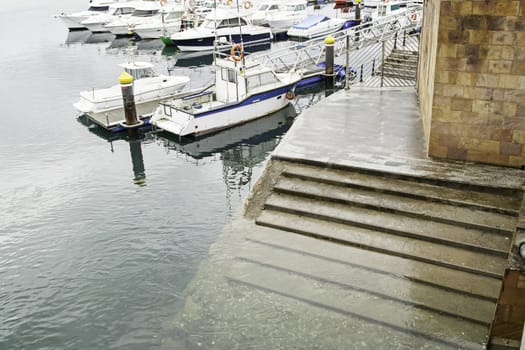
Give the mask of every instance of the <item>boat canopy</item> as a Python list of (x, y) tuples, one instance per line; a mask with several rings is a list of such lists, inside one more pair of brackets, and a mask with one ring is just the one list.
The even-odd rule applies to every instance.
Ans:
[(322, 15), (311, 15), (313, 16), (309, 16), (302, 21), (294, 25), (293, 28), (298, 29), (308, 29), (313, 27), (319, 23), (324, 21), (329, 20), (329, 17)]
[(133, 62), (129, 63), (120, 64), (119, 66), (124, 68), (125, 71), (133, 77), (133, 80), (158, 76), (158, 75), (154, 70), (154, 64), (147, 62)]

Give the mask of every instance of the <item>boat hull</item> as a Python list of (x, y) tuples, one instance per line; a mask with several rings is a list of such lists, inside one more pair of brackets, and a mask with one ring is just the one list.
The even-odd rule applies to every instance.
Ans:
[(206, 103), (202, 103), (201, 112), (193, 108), (187, 111), (180, 109), (171, 107), (169, 103), (161, 104), (155, 111), (151, 120), (152, 124), (168, 132), (181, 136), (200, 136), (212, 133), (254, 120), (280, 110), (288, 105), (289, 101), (286, 97), (287, 91), (288, 93), (293, 85), (287, 85), (271, 91), (254, 94), (239, 102), (225, 105), (219, 108), (213, 109), (207, 109)]
[[(169, 40), (163, 40), (163, 43), (173, 45), (178, 47), (180, 51), (210, 51), (214, 49), (214, 41), (216, 40), (215, 36), (211, 36), (201, 37), (203, 38), (185, 39), (174, 39), (172, 36)], [(231, 40), (236, 43), (242, 42), (244, 46), (263, 44), (271, 42), (272, 36), (270, 32), (252, 35), (248, 34), (242, 34), (242, 39), (240, 34), (235, 34), (231, 35)], [(223, 36), (229, 41), (230, 37)]]

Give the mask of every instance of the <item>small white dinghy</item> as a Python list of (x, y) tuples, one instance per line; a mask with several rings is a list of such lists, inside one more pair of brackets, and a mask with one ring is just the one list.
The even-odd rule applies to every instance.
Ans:
[[(180, 93), (182, 88), (189, 82), (190, 78), (186, 76), (169, 76), (156, 73), (153, 64), (148, 62), (132, 62), (118, 65), (134, 78), (134, 97), (138, 116), (148, 117), (161, 100), (171, 98)], [(80, 113), (85, 115), (98, 124), (107, 129), (117, 131), (124, 120), (124, 116), (122, 94), (120, 85), (117, 84), (108, 88), (96, 89), (81, 92), (79, 101), (73, 105)]]

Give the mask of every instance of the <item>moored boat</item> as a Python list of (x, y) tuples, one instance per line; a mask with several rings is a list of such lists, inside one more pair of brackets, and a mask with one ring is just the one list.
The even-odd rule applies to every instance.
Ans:
[(70, 31), (79, 30), (83, 30), (87, 29), (81, 22), (92, 16), (98, 15), (103, 13), (107, 13), (109, 9), (111, 4), (115, 3), (115, 0), (95, 0), (89, 3), (91, 3), (88, 9), (84, 11), (75, 12), (70, 14), (62, 13), (58, 16), (64, 23)]
[(266, 25), (270, 27), (273, 33), (284, 33), (288, 31), (288, 29), (308, 16), (307, 9), (307, 5), (306, 0), (293, 0), (288, 2), (283, 6), (279, 12), (269, 14), (266, 18)]
[[(154, 65), (148, 62), (134, 62), (132, 63), (125, 63), (120, 65), (127, 73), (133, 77), (134, 83), (134, 97), (137, 110), (137, 115), (142, 115), (151, 114), (151, 112), (158, 104), (160, 100), (170, 98), (181, 92), (185, 84), (189, 82), (189, 77), (183, 76), (168, 76), (160, 74), (154, 71)], [(74, 107), (82, 114), (87, 116), (96, 123), (108, 129), (118, 128), (124, 119), (122, 94), (120, 85), (115, 85), (108, 88), (96, 89), (81, 92), (79, 101), (74, 104)]]
[(163, 101), (154, 112), (151, 118), (151, 124), (167, 132), (181, 136), (199, 136), (208, 134), (259, 118), (286, 107), (293, 96), (292, 90), (296, 83), (300, 81), (302, 77), (299, 73), (291, 71), (284, 73), (278, 73), (254, 60), (242, 57), (242, 51), (238, 51), (241, 45), (234, 45), (229, 56), (225, 57), (215, 56), (215, 83), (207, 89), (203, 89), (200, 93)]
[(286, 32), (289, 37), (304, 39), (310, 39), (330, 34), (340, 30), (348, 29), (356, 24), (355, 20), (343, 18), (333, 18), (323, 15), (313, 15), (307, 17), (302, 21), (294, 25)]
[(272, 34), (269, 28), (265, 27), (252, 25), (248, 17), (240, 15), (237, 11), (217, 10), (208, 14), (202, 24), (197, 27), (181, 32), (175, 33), (169, 37), (163, 35), (161, 39), (165, 45), (173, 45), (178, 47), (180, 51), (213, 51), (215, 41), (218, 41), (219, 45), (225, 46), (232, 42), (237, 43), (243, 43), (243, 45), (254, 45), (268, 43), (272, 40)]
[(177, 6), (163, 7), (160, 11), (159, 16), (155, 16), (148, 20), (141, 23), (129, 26), (128, 30), (133, 32), (142, 39), (158, 39), (162, 36), (170, 35), (181, 30), (182, 18), (185, 12), (185, 6), (179, 5)]
[(108, 29), (103, 26), (117, 19), (121, 18), (123, 19), (131, 16), (135, 9), (139, 4), (139, 2), (123, 2), (110, 5), (109, 9), (106, 13), (102, 13), (89, 17), (81, 22), (81, 24), (93, 33), (97, 33), (108, 32)]

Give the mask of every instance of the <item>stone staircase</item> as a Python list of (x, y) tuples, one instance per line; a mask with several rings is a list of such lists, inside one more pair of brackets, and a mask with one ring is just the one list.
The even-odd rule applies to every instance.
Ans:
[[(263, 286), (283, 295), (289, 293), (286, 281), (295, 276), (294, 293), (301, 294), (321, 281), (326, 285), (333, 286), (332, 297), (323, 302), (326, 307), (341, 307), (350, 315), (357, 315), (367, 321), (388, 329), (407, 332), (440, 347), (463, 348), (482, 348), (486, 345), (501, 288), (508, 254), (516, 227), (523, 193), (516, 190), (476, 184), (460, 184), (452, 180), (434, 179), (353, 168), (330, 168), (274, 159), (273, 167), (281, 169), (269, 191), (256, 221), (257, 225), (272, 230), (274, 236), (286, 239), (291, 250), (304, 245), (304, 240), (317, 241), (317, 245), (309, 245), (309, 251), (276, 252), (271, 262), (256, 265), (261, 271), (251, 283)], [(287, 272), (280, 281), (274, 276), (264, 281), (265, 267)]]
[(385, 59), (383, 70), (383, 77), (387, 78), (391, 78), (407, 80), (415, 80), (417, 75), (418, 59), (418, 51), (412, 51), (396, 49), (393, 49), (392, 53)]

